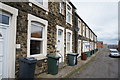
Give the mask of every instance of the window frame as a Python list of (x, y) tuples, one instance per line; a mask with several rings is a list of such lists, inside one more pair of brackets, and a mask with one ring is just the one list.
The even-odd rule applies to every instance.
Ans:
[[(42, 44), (41, 48), (43, 48), (44, 38), (44, 25), (39, 27), (42, 27), (43, 29), (42, 34), (42, 38), (35, 38), (31, 36), (30, 37), (30, 42), (31, 40), (38, 41), (42, 42)], [(31, 22), (31, 28), (33, 24), (35, 26), (36, 25), (37, 27), (41, 23)], [(38, 55), (43, 54), (43, 50), (42, 53), (38, 54), (33, 54), (37, 56)], [(32, 56), (32, 55), (31, 54), (31, 56)], [(34, 57), (34, 56), (33, 55), (33, 57)]]
[[(72, 52), (72, 31), (68, 29), (66, 29), (66, 50), (66, 54)], [(68, 34), (67, 33), (71, 33), (70, 44), (70, 51), (67, 50), (67, 41), (68, 43), (67, 38)]]
[[(66, 0), (66, 23), (68, 23), (72, 25), (72, 14), (73, 16), (72, 11), (72, 7)], [(70, 23), (67, 19), (67, 16), (68, 12), (71, 14), (71, 18)], [(68, 5), (71, 9), (71, 10), (70, 12), (67, 8)]]
[[(59, 7), (60, 11), (60, 12), (63, 16), (65, 13), (65, 8), (64, 1), (60, 1), (60, 7), (59, 5), (60, 9)], [(63, 7), (61, 6), (63, 3)], [(63, 9), (63, 13), (62, 11)]]
[(85, 38), (85, 27), (86, 29), (84, 22), (83, 24), (83, 35)]
[(48, 12), (49, 11), (48, 8), (48, 0), (43, 0), (43, 5), (41, 4), (36, 0), (29, 0), (30, 3), (32, 3), (37, 6), (43, 9)]
[[(34, 57), (38, 60), (45, 59), (47, 54), (47, 31), (48, 21), (35, 16), (34, 15), (28, 14), (28, 34), (27, 47), (28, 47), (27, 50), (27, 57)], [(43, 32), (43, 39), (40, 40), (43, 40), (43, 50), (42, 48), (43, 53), (41, 54), (30, 55), (30, 47), (31, 33), (31, 22), (37, 22), (44, 25)], [(34, 39), (36, 38), (31, 38)]]
[(81, 34), (82, 30), (81, 32), (81, 25), (82, 27), (81, 23), (82, 23), (80, 19), (78, 17), (78, 25), (79, 29), (78, 34), (82, 35)]
[(89, 29), (86, 25), (86, 37), (89, 38)]

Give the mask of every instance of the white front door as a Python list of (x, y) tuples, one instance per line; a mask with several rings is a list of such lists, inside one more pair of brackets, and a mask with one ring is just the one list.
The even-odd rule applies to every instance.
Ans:
[(60, 57), (59, 62), (64, 62), (64, 30), (59, 28), (57, 30), (57, 56), (58, 54), (61, 58)]
[(3, 66), (2, 68), (3, 60), (3, 37), (1, 31), (1, 27), (0, 29), (0, 80), (2, 79), (2, 72)]
[(3, 28), (5, 27), (0, 25), (0, 79), (1, 80), (1, 78), (3, 78), (7, 77), (6, 74), (7, 76), (7, 71), (6, 73), (7, 69), (6, 69), (7, 65), (6, 66), (7, 62), (6, 60), (7, 58), (7, 42), (6, 44), (7, 38), (7, 28)]
[(81, 56), (81, 40), (78, 40), (78, 51), (79, 55), (77, 56)]
[(0, 11), (0, 18), (1, 16), (2, 20), (0, 20), (0, 79), (1, 80), (1, 78), (8, 78), (8, 60), (9, 62), (8, 55), (8, 51), (9, 53), (8, 48), (8, 31), (10, 20), (9, 22), (10, 18), (10, 15), (9, 15), (5, 13)]

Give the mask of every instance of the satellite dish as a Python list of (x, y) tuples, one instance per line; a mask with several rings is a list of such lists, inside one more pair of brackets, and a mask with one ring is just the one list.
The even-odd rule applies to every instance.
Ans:
[(80, 29), (81, 28), (77, 27), (76, 26), (75, 31), (79, 31)]

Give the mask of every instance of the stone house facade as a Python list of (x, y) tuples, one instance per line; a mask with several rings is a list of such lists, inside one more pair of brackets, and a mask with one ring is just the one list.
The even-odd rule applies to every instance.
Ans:
[[(24, 57), (34, 57), (38, 60), (37, 63), (35, 73), (36, 76), (43, 72), (45, 72), (47, 69), (47, 59), (46, 55), (48, 54), (59, 55), (62, 57), (59, 61), (61, 63), (65, 63), (66, 65), (66, 54), (71, 52), (75, 52), (75, 42), (74, 44), (75, 39), (74, 35), (75, 35), (73, 31), (74, 31), (74, 21), (75, 12), (76, 8), (75, 7), (72, 3), (68, 1), (60, 2), (49, 2), (46, 0), (41, 3), (38, 2), (34, 0), (29, 0), (29, 2), (4, 2), (0, 3), (2, 5), (1, 10), (1, 15), (3, 19), (1, 22), (1, 24), (6, 24), (11, 26), (7, 27), (7, 29), (14, 27), (12, 28), (15, 28), (8, 32), (12, 33), (10, 34), (6, 33), (3, 37), (8, 36), (13, 35), (13, 39), (9, 38), (14, 42), (8, 45), (14, 46), (12, 50), (11, 47), (9, 47), (7, 48), (14, 52), (8, 52), (4, 53), (12, 54), (10, 58), (10, 62), (14, 63), (9, 65), (11, 66), (4, 69), (9, 69), (8, 71), (2, 70), (3, 68), (0, 69), (2, 75), (0, 75), (4, 78), (9, 77), (9, 78), (18, 77), (19, 75), (19, 58)], [(9, 23), (10, 24), (4, 23), (4, 18), (7, 19), (8, 19)], [(8, 50), (4, 48), (5, 45), (1, 42), (3, 49), (1, 50)], [(9, 66), (7, 65), (0, 63), (3, 66)], [(3, 29), (4, 25), (1, 29), (3, 33)], [(5, 43), (8, 43), (7, 38)], [(15, 59), (12, 59), (12, 55), (13, 57)], [(7, 59), (6, 61), (9, 63), (9, 62)], [(4, 60), (4, 57), (1, 58)], [(10, 16), (6, 16), (6, 14), (8, 15)], [(12, 17), (14, 18), (16, 19), (12, 19)], [(13, 22), (14, 26), (12, 24)], [(6, 57), (8, 57), (7, 54)]]
[[(87, 25), (79, 16), (76, 12), (76, 8), (70, 1), (56, 2), (48, 2), (48, 0), (43, 0), (43, 2), (37, 2), (37, 0), (28, 0), (28, 2), (1, 2), (0, 5), (0, 17), (2, 17), (2, 20), (0, 20), (0, 66), (1, 64), (0, 71), (0, 79), (3, 78), (11, 78), (18, 77), (19, 75), (19, 58), (24, 57), (34, 57), (38, 60), (37, 63), (35, 73), (36, 76), (46, 71), (47, 71), (47, 59), (46, 55), (49, 54), (62, 56), (61, 57), (58, 63), (66, 65), (67, 61), (67, 53), (72, 53), (70, 52), (76, 53), (80, 53), (84, 52), (83, 50), (83, 46), (82, 46), (84, 41), (88, 41), (88, 43), (95, 41), (90, 39), (90, 30), (92, 35), (97, 39), (96, 35), (95, 35)], [(80, 29), (78, 30), (78, 19), (81, 21), (79, 25)], [(82, 44), (80, 45), (78, 49), (78, 44)], [(79, 32), (80, 35), (78, 35), (78, 32)], [(79, 38), (79, 43), (78, 41)]]
[(75, 32), (76, 36), (75, 34), (76, 38), (75, 41), (76, 45), (76, 49), (75, 49), (77, 54), (78, 52), (79, 54), (80, 57), (81, 55), (81, 53), (89, 51), (96, 49), (97, 49), (96, 44), (97, 40), (97, 36), (95, 34), (88, 26), (83, 20), (84, 19), (80, 19), (82, 18), (76, 13), (75, 14), (75, 23), (76, 21), (75, 25), (77, 30)]

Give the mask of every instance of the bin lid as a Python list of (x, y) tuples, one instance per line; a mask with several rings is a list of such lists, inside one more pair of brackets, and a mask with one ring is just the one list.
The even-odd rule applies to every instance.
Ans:
[(76, 53), (69, 53), (66, 55), (70, 55), (77, 56), (80, 54)]
[(19, 58), (20, 61), (30, 64), (33, 64), (37, 62), (37, 61), (38, 60), (33, 57), (28, 57), (26, 58)]
[(58, 59), (61, 58), (61, 57), (57, 55), (47, 54), (47, 57), (50, 58)]

